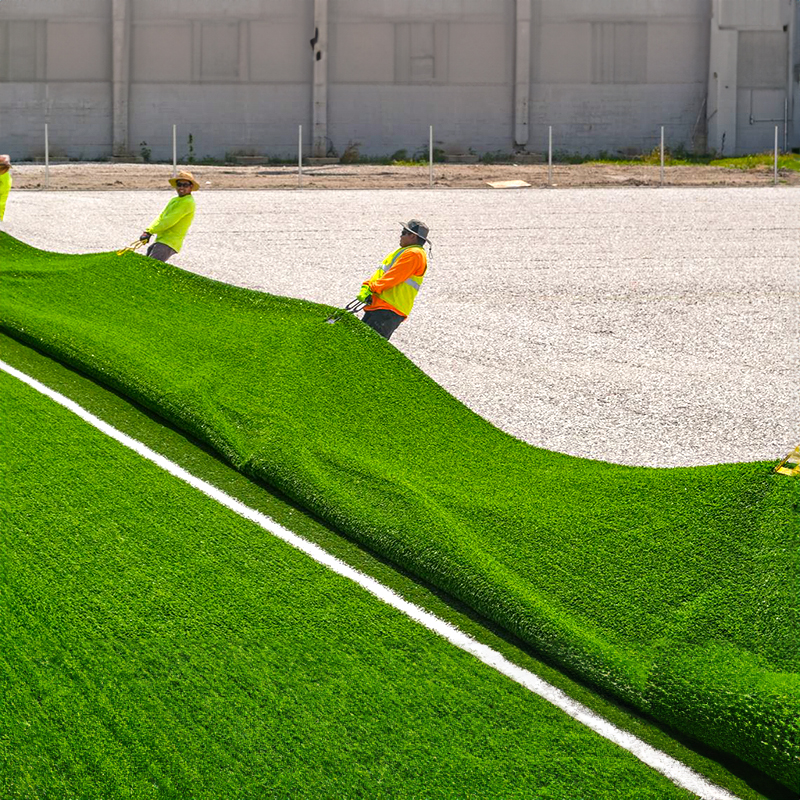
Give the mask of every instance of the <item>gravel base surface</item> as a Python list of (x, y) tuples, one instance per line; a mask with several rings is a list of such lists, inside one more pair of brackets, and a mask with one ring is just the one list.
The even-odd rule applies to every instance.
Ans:
[[(386, 254), (397, 246), (401, 221), (415, 216), (429, 223), (434, 246), (429, 272), (413, 313), (391, 342), (452, 394), (500, 428), (538, 447), (621, 463), (669, 466), (780, 459), (800, 442), (800, 282), (797, 257), (799, 188), (753, 189), (592, 189), (456, 190), (204, 191), (197, 194), (198, 212), (184, 248), (171, 262), (182, 268), (252, 289), (344, 306)], [(40, 248), (66, 252), (108, 251), (130, 243), (164, 207), (170, 191), (14, 192), (7, 203), (6, 231)]]

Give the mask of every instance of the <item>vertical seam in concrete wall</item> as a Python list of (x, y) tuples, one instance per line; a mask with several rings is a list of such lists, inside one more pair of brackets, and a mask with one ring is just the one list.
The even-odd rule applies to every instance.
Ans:
[(112, 155), (125, 155), (129, 150), (129, 103), (130, 81), (130, 37), (129, 0), (112, 0), (112, 136)]
[(394, 24), (394, 84), (407, 84), (411, 82), (410, 68), (411, 58), (411, 52), (410, 23), (400, 22)]
[(196, 19), (191, 22), (191, 45), (192, 49), (191, 80), (192, 83), (199, 83), (201, 75), (202, 41), (202, 23)]
[(787, 103), (787, 123), (789, 127), (788, 137), (790, 141), (794, 138), (793, 124), (794, 104), (793, 78), (794, 74), (794, 59), (796, 28), (796, 19), (798, 11), (797, 3), (793, 0), (787, 0), (789, 7), (788, 38), (788, 46), (787, 87), (786, 91)]
[(249, 73), (249, 20), (239, 20), (239, 57), (238, 76), (239, 82), (249, 83), (250, 78)]
[(47, 47), (48, 23), (47, 19), (36, 23), (35, 33), (36, 49), (36, 76), (38, 80), (48, 81), (47, 68)]
[(449, 82), (449, 22), (436, 22), (434, 25), (434, 45), (433, 49), (434, 57), (434, 67), (433, 82), (443, 84)]
[(9, 22), (6, 20), (0, 20), (0, 42), (2, 45), (2, 49), (0, 49), (0, 80), (5, 81), (10, 80), (10, 71), (11, 65), (9, 39)]
[(515, 88), (514, 133), (515, 145), (526, 146), (529, 139), (530, 62), (531, 42), (531, 0), (516, 0), (516, 15), (515, 20), (516, 42), (515, 65)]
[(327, 0), (314, 0), (314, 22), (315, 26), (313, 52), (312, 128), (313, 156), (318, 157), (325, 157), (327, 153), (327, 85), (328, 29), (328, 5)]

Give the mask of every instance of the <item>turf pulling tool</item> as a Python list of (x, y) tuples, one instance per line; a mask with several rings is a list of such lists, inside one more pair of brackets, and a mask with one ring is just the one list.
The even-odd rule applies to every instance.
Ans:
[(116, 252), (116, 255), (120, 256), (126, 252), (134, 252), (140, 247), (147, 243), (142, 239), (137, 239), (126, 247)]
[(116, 255), (121, 255), (127, 252), (135, 252), (139, 248), (145, 244), (146, 244), (146, 240), (142, 239), (138, 239), (133, 242), (127, 246), (122, 249), (117, 251)]
[(341, 318), (342, 312), (349, 313), (354, 315), (364, 309), (367, 303), (356, 298), (346, 305), (342, 311), (333, 315), (326, 319), (326, 323), (333, 324)]
[(776, 473), (792, 476), (800, 475), (800, 444), (795, 449), (784, 458), (775, 468)]

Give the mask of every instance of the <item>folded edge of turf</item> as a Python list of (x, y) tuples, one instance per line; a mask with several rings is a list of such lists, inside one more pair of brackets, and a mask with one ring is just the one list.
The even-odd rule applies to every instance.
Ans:
[[(796, 625), (788, 596), (798, 581), (789, 573), (776, 585), (769, 554), (752, 539), (753, 527), (781, 531), (769, 544), (791, 543), (797, 520), (796, 482), (778, 482), (763, 464), (661, 471), (590, 462), (532, 448), (500, 432), (452, 398), (399, 353), (352, 317), (325, 326), (328, 307), (236, 289), (138, 256), (71, 256), (40, 252), (2, 234), (2, 328), (139, 401), (212, 446), (239, 469), (265, 480), (339, 529), (472, 605), (571, 671), (713, 747), (734, 754), (791, 786), (798, 778), (800, 677), (786, 668), (785, 640), (769, 626)], [(729, 531), (752, 540), (729, 543), (744, 551), (754, 598), (766, 599), (767, 611), (742, 631), (731, 630), (714, 615), (732, 601), (729, 575), (721, 598), (688, 585), (668, 629), (658, 636), (659, 616), (647, 622), (646, 603), (617, 609), (605, 628), (568, 584), (570, 576), (538, 579), (545, 569), (555, 572), (567, 558), (571, 531), (581, 531), (579, 565), (596, 541), (610, 564), (618, 557), (612, 548), (631, 544), (632, 559), (646, 535), (672, 537), (691, 527), (696, 551), (701, 525), (708, 525), (708, 546), (719, 548)], [(762, 632), (768, 658), (749, 652), (747, 636)], [(608, 586), (605, 596), (610, 604), (625, 605), (627, 586)], [(641, 504), (630, 515), (620, 497)], [(645, 628), (640, 653), (635, 646), (640, 624)], [(708, 562), (724, 568), (722, 551)], [(676, 496), (689, 505), (670, 508)], [(400, 423), (386, 426), (387, 414)]]

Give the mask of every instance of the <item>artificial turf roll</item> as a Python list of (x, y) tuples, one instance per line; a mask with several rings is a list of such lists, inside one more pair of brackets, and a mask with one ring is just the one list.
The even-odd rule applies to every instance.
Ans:
[(345, 534), (471, 605), (571, 672), (683, 732), (745, 760), (793, 788), (800, 782), (800, 654), (796, 651), (799, 481), (774, 474), (769, 463), (753, 463), (666, 469), (624, 466), (567, 456), (527, 445), (495, 428), (448, 394), (396, 349), (352, 316), (326, 325), (331, 307), (234, 288), (134, 254), (65, 255), (38, 251), (4, 234), (0, 235), (0, 310), (3, 330), (131, 397), (211, 446), (242, 472), (262, 479)]

